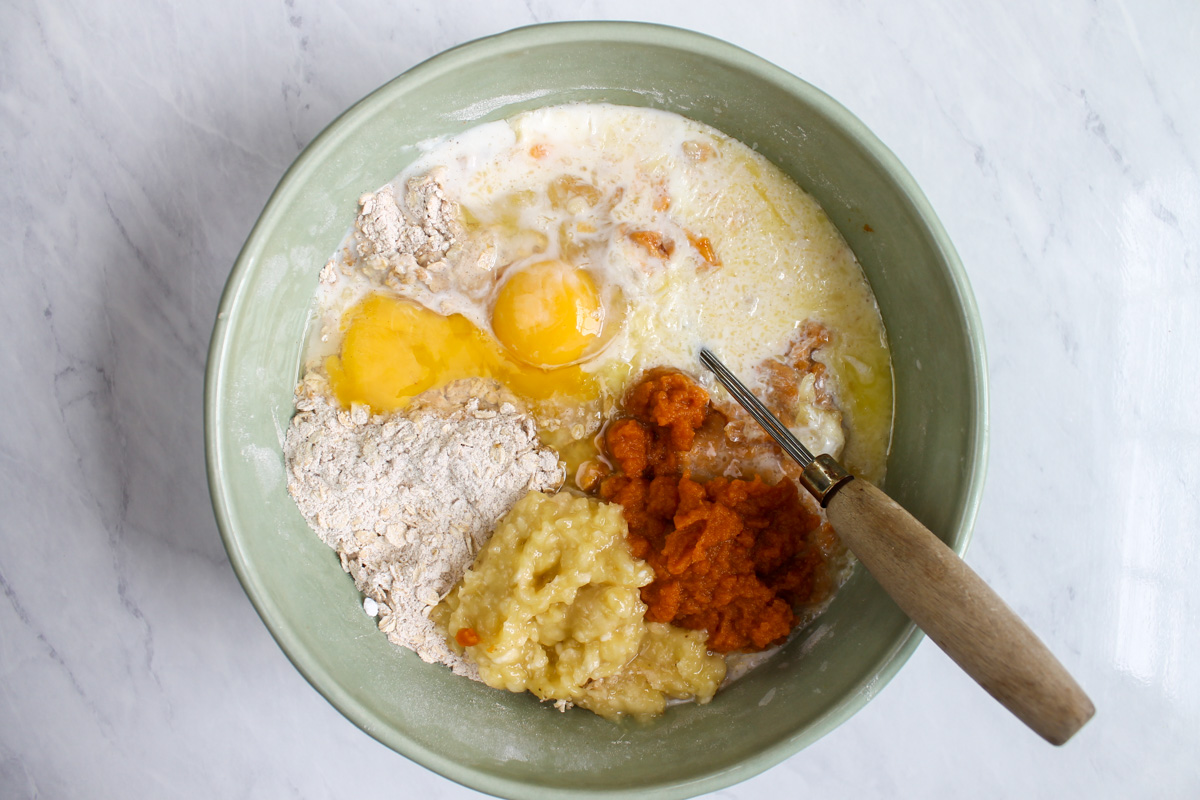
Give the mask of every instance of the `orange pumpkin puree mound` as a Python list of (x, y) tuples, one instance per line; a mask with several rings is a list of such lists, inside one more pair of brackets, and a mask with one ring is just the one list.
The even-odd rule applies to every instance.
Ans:
[(717, 478), (704, 482), (693, 480), (686, 468), (687, 453), (712, 411), (707, 393), (686, 375), (670, 372), (650, 375), (629, 392), (623, 405), (628, 416), (610, 425), (605, 435), (606, 450), (619, 471), (599, 484), (599, 495), (623, 506), (632, 554), (652, 565), (656, 579), (641, 590), (648, 620), (708, 631), (708, 647), (715, 651), (760, 650), (784, 640), (796, 621), (794, 606), (821, 600), (829, 585), (821, 574), (833, 531), (803, 499), (790, 479), (770, 486), (757, 478), (748, 481)]

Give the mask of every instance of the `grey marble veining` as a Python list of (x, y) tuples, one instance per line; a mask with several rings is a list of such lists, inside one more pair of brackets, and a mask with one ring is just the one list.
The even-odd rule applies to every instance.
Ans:
[(807, 751), (717, 797), (1112, 797), (1200, 795), (1199, 637), (1200, 373), (1200, 6), (1187, 2), (919, 2), (866, 8), (840, 3), (624, 2), (210, 2), (9, 2), (0, 5), (0, 239), (5, 255), (2, 325), (7, 396), (0, 439), (0, 797), (478, 797), (394, 754), (352, 726), (303, 681), (268, 635), (231, 571), (212, 518), (203, 463), (202, 390), (207, 343), (221, 289), (235, 256), (277, 180), (306, 143), (353, 101), (438, 50), (519, 25), (564, 18), (637, 18), (694, 28), (740, 44), (819, 86), (858, 114), (909, 167), (946, 225), (971, 278), (987, 332), (993, 425), (988, 483), (968, 560), (1050, 644), (1093, 696), (1099, 715), (1064, 749), (1049, 748), (998, 707), (928, 642), (865, 710)]

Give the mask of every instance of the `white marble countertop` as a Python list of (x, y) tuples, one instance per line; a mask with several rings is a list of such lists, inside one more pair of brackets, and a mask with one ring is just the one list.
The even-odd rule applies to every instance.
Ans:
[(986, 330), (991, 382), (991, 456), (986, 490), (968, 560), (1051, 646), (1094, 698), (1098, 716), (1063, 749), (1048, 746), (995, 704), (927, 640), (891, 685), (848, 723), (782, 765), (713, 797), (1200, 797), (1200, 401), (1200, 4), (1002, 0), (884, 4), (874, 13), (843, 2), (712, 3), (382, 1), (10, 2), (0, 6), (0, 243), (8, 254), (0, 320), (11, 396), (0, 436), (0, 797), (479, 797), (389, 751), (341, 717), (291, 666), (249, 604), (221, 547), (206, 488), (201, 410), (205, 355), (219, 294), (235, 256), (278, 178), (306, 143), (351, 102), (433, 53), (483, 35), (560, 16), (649, 19), (710, 32), (757, 53), (826, 90), (864, 120), (915, 174), (947, 228), (972, 280)]

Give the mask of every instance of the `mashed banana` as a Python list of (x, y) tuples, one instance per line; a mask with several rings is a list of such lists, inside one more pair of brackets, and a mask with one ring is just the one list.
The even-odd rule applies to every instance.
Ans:
[(481, 678), (490, 686), (516, 692), (528, 690), (540, 698), (579, 705), (611, 719), (626, 714), (645, 718), (662, 712), (667, 696), (709, 701), (725, 675), (724, 659), (707, 654), (705, 634), (644, 622), (645, 607), (638, 590), (653, 579), (653, 570), (630, 556), (626, 542), (627, 527), (620, 506), (563, 493), (551, 497), (532, 491), (512, 508), (462, 580), (433, 611), (430, 618), (447, 629), (451, 646), (465, 652), (478, 665)]
[(707, 632), (685, 630), (665, 623), (647, 623), (637, 658), (613, 676), (593, 681), (585, 686), (582, 695), (573, 702), (611, 720), (628, 713), (643, 721), (664, 712), (667, 698), (691, 698), (702, 704), (711, 700), (725, 676), (726, 666), (723, 658), (709, 653), (706, 646)]

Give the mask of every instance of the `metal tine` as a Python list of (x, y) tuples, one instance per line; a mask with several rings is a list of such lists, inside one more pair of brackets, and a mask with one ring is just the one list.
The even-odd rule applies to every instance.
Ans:
[(802, 467), (806, 467), (814, 460), (814, 456), (758, 399), (709, 349), (703, 347), (700, 352), (700, 360), (703, 365), (712, 371), (718, 380), (747, 412), (765, 429), (787, 454), (799, 463)]

